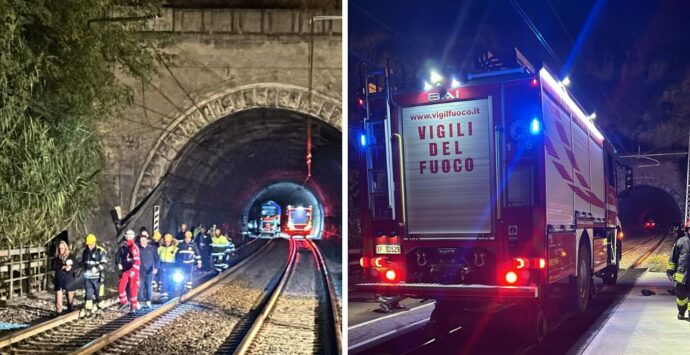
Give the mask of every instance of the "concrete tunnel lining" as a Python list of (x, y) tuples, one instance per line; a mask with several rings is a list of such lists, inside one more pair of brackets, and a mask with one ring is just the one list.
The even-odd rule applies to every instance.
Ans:
[[(164, 189), (155, 203), (163, 206), (161, 230), (174, 232), (180, 223), (228, 224), (235, 231), (241, 230), (244, 210), (248, 201), (262, 189), (271, 184), (286, 182), (302, 185), (306, 176), (306, 125), (307, 115), (289, 110), (272, 108), (257, 108), (238, 112), (217, 120), (203, 129), (191, 139), (173, 161), (169, 170), (163, 179)], [(341, 183), (341, 132), (336, 128), (320, 120), (312, 118), (312, 176), (306, 185), (317, 197), (321, 207), (321, 218), (331, 216), (340, 219)], [(144, 213), (134, 225), (146, 225), (148, 213)]]

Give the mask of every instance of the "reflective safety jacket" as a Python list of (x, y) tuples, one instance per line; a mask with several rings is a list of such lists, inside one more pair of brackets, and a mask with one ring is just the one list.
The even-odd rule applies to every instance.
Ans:
[(199, 251), (196, 245), (193, 241), (188, 242), (184, 241), (178, 244), (178, 249), (176, 257), (178, 264), (183, 265), (188, 265), (192, 264), (196, 262), (200, 262), (201, 259)]
[(84, 277), (87, 279), (100, 279), (103, 271), (107, 262), (107, 258), (106, 257), (107, 253), (105, 249), (100, 246), (95, 246), (92, 250), (86, 246), (82, 254), (82, 258), (81, 262), (84, 270)]
[(220, 257), (230, 253), (235, 250), (234, 244), (227, 239), (228, 238), (223, 235), (216, 237), (215, 235), (212, 239), (212, 244), (211, 242), (212, 250), (212, 257)]
[(176, 262), (176, 256), (178, 249), (177, 244), (178, 244), (176, 240), (174, 240), (170, 246), (166, 246), (162, 245), (158, 247), (158, 254), (160, 258), (161, 263), (172, 264)]
[(687, 284), (688, 278), (688, 271), (690, 268), (690, 238), (687, 234), (677, 239), (668, 262), (667, 275), (672, 275), (675, 282), (682, 284)]

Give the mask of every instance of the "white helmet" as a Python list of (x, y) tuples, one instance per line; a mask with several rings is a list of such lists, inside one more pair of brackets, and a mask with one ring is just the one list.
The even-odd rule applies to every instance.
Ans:
[(129, 231), (128, 229), (125, 235), (125, 239), (128, 240), (132, 240), (134, 239), (136, 235), (134, 231), (130, 229)]

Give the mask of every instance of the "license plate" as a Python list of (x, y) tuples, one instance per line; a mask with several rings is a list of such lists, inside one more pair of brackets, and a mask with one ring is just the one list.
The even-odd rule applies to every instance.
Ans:
[(376, 245), (376, 253), (379, 254), (401, 254), (401, 252), (400, 245)]

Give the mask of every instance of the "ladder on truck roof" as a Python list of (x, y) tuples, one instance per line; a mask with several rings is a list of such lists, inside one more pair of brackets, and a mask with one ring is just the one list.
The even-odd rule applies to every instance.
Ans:
[(367, 174), (367, 198), (368, 206), (375, 220), (389, 219), (395, 219), (394, 190), (392, 167), (392, 139), (390, 117), (391, 94), (389, 79), (389, 67), (383, 68), (371, 65), (363, 62), (361, 67), (362, 89), (364, 95), (365, 115), (364, 119), (365, 141), (365, 163)]

